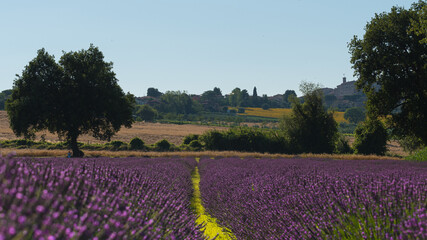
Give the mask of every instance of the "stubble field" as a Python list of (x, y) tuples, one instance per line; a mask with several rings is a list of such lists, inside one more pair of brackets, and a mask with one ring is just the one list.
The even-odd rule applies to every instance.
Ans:
[[(127, 142), (129, 142), (132, 138), (137, 137), (141, 138), (146, 144), (152, 144), (160, 140), (165, 139), (176, 145), (180, 145), (185, 136), (191, 134), (201, 134), (206, 131), (213, 129), (221, 130), (227, 128), (221, 127), (195, 125), (188, 125), (166, 124), (142, 122), (135, 122), (132, 126), (132, 128), (123, 128), (110, 140), (117, 140)], [(0, 140), (5, 140), (18, 139), (13, 133), (9, 126), (9, 122), (6, 111), (0, 111)], [(36, 134), (36, 140), (39, 140), (44, 133), (47, 141), (55, 142), (59, 141), (58, 136), (45, 131)], [(98, 140), (88, 135), (81, 135), (78, 140), (85, 143), (105, 143), (105, 141)]]
[[(176, 145), (180, 145), (182, 142), (184, 137), (190, 134), (201, 134), (211, 129), (224, 130), (228, 127), (206, 126), (200, 125), (182, 124), (184, 125), (140, 122), (135, 122), (132, 126), (132, 128), (123, 128), (110, 140), (117, 140), (127, 142), (129, 142), (132, 138), (137, 137), (141, 138), (147, 145), (155, 143), (160, 140), (165, 139)], [(10, 128), (6, 111), (0, 111), (0, 140), (9, 140), (18, 139)], [(392, 155), (406, 156), (407, 154), (402, 149), (397, 141), (389, 141), (387, 147)], [(36, 140), (40, 140), (43, 134), (47, 141), (54, 142), (60, 141), (57, 135), (44, 131), (36, 134)], [(78, 140), (85, 143), (105, 143), (105, 141), (98, 140), (88, 135), (81, 135)], [(350, 136), (346, 136), (351, 145), (354, 141), (354, 137)], [(54, 156), (63, 155), (63, 152), (56, 154), (47, 154), (50, 156)], [(255, 124), (248, 123), (247, 126), (251, 126)]]

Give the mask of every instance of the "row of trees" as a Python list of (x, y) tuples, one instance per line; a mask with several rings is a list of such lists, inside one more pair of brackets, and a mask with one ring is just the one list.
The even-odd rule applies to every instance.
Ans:
[[(240, 88), (233, 89), (231, 93), (227, 95), (223, 95), (220, 88), (216, 87), (212, 90), (205, 91), (200, 96), (190, 95), (185, 92), (177, 91), (168, 91), (164, 93), (161, 92), (157, 89), (152, 87), (147, 89), (147, 97), (151, 97), (153, 101), (151, 103), (156, 109), (162, 112), (174, 112), (183, 114), (188, 113), (192, 113), (200, 111), (216, 112), (220, 112), (224, 111), (224, 107), (230, 106), (235, 107), (262, 107), (267, 109), (271, 107), (282, 108), (290, 108), (292, 103), (288, 100), (290, 96), (297, 96), (294, 90), (286, 90), (282, 97), (276, 100), (271, 100), (265, 93), (262, 97), (258, 96), (256, 87), (254, 87), (252, 95), (250, 95), (246, 89), (241, 90)], [(169, 106), (174, 104), (172, 100), (178, 100), (180, 106)], [(194, 103), (189, 103), (191, 99)]]

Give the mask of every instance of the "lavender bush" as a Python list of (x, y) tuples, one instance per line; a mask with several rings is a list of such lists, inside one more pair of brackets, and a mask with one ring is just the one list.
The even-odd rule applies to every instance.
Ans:
[(202, 199), (207, 212), (218, 219), (219, 223), (231, 229), (238, 239), (427, 239), (427, 217), (426, 213), (427, 199), (427, 163), (385, 160), (379, 161), (369, 161), (302, 159), (248, 159), (228, 158), (226, 159), (201, 159), (199, 168), (201, 177), (200, 187)]
[(99, 158), (95, 159), (75, 160), (56, 158), (38, 160), (22, 158), (9, 159), (0, 157), (0, 240), (7, 239), (204, 239), (203, 235), (196, 226), (195, 217), (189, 209), (190, 197), (192, 193), (191, 178), (190, 174), (197, 162), (193, 159), (138, 159), (134, 158), (118, 159)]

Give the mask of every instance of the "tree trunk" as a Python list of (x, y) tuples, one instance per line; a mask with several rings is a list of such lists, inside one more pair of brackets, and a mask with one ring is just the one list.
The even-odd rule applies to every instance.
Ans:
[(79, 148), (77, 142), (77, 136), (71, 136), (69, 139), (69, 141), (70, 147), (73, 153), (72, 156), (74, 158), (80, 158), (84, 156), (84, 154)]

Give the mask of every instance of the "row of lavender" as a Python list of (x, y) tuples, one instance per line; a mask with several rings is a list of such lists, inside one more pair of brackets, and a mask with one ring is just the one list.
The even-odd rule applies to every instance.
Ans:
[(203, 239), (203, 235), (195, 225), (195, 217), (189, 209), (190, 197), (192, 193), (191, 172), (197, 163), (194, 159), (137, 159), (133, 158), (121, 159), (88, 159), (76, 161), (60, 158), (39, 160), (20, 158), (8, 159), (0, 157), (0, 239)]
[(199, 166), (201, 178), (200, 188), (203, 203), (207, 211), (225, 226), (229, 227), (238, 239), (427, 239), (427, 164), (402, 161), (344, 161), (309, 159), (248, 159), (229, 158), (225, 159), (201, 159)]

